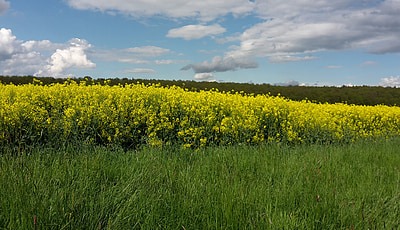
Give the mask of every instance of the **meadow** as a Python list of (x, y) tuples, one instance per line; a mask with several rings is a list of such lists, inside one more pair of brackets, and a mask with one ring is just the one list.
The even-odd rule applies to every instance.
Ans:
[(43, 85), (40, 81), (24, 85), (0, 84), (0, 229), (386, 229), (400, 228), (400, 155), (398, 149), (400, 142), (400, 107), (380, 105), (370, 106), (318, 103), (307, 101), (294, 101), (281, 97), (247, 94), (239, 92), (221, 92), (217, 90), (193, 92), (176, 86), (164, 87), (158, 85), (130, 84), (113, 86), (70, 81), (60, 84)]
[(308, 145), (292, 146), (276, 144), (253, 146), (210, 147), (199, 150), (143, 148), (139, 151), (128, 151), (99, 147), (74, 145), (57, 150), (53, 148), (33, 148), (28, 155), (14, 156), (7, 154), (0, 157), (0, 229), (7, 229), (398, 229), (400, 225), (400, 155), (398, 151), (400, 138), (373, 142), (359, 142), (343, 145)]

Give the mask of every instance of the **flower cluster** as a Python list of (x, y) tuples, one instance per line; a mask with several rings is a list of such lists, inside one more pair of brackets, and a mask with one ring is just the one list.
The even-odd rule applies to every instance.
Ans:
[(74, 141), (83, 141), (98, 144), (115, 144), (127, 147), (136, 147), (145, 144), (155, 146), (178, 145), (187, 148), (196, 148), (210, 145), (255, 144), (268, 142), (313, 143), (350, 142), (360, 138), (369, 138), (398, 136), (400, 132), (400, 107), (380, 106), (360, 106), (341, 104), (319, 104), (306, 101), (298, 102), (266, 95), (246, 95), (242, 93), (211, 91), (191, 92), (178, 87), (162, 87), (158, 85), (133, 84), (114, 86), (88, 85), (70, 81), (63, 84), (55, 84), (47, 86), (36, 84), (17, 86), (0, 84), (0, 143), (9, 144), (64, 143)]

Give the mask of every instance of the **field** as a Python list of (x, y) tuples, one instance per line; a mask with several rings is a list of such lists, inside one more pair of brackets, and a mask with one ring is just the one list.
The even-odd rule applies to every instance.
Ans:
[(221, 229), (398, 229), (400, 225), (400, 155), (398, 151), (400, 138), (385, 141), (360, 142), (344, 145), (311, 145), (291, 146), (276, 144), (253, 146), (210, 147), (202, 150), (145, 148), (139, 151), (127, 151), (102, 147), (72, 146), (58, 150), (35, 148), (29, 154), (16, 157), (10, 155), (0, 156), (0, 191), (2, 195), (0, 203), (0, 228), (11, 229)]
[[(300, 101), (307, 99), (314, 102), (321, 103), (342, 103), (360, 105), (400, 105), (400, 88), (373, 86), (358, 86), (348, 87), (344, 86), (340, 87), (332, 86), (317, 87), (309, 86), (305, 87), (301, 86), (281, 86), (266, 84), (238, 83), (228, 82), (210, 82), (194, 81), (172, 80), (148, 79), (109, 78), (107, 79), (98, 78), (94, 79), (89, 76), (82, 78), (73, 78), (79, 83), (83, 81), (90, 84), (103, 84), (107, 81), (107, 85), (120, 85), (142, 83), (146, 85), (157, 84), (166, 87), (175, 85), (188, 90), (198, 92), (202, 90), (207, 91), (213, 89), (217, 89), (221, 92), (229, 92), (233, 91), (238, 92), (243, 92), (247, 94), (261, 95), (266, 94), (274, 96), (280, 95), (291, 100)], [(37, 78), (33, 76), (0, 76), (0, 82), (7, 84), (12, 83), (18, 85), (22, 85), (31, 83), (36, 79), (40, 80), (43, 85), (50, 85), (56, 83), (64, 83), (67, 79), (63, 78), (41, 77)]]
[(0, 84), (0, 195), (0, 229), (223, 229), (396, 229), (400, 227), (400, 155), (398, 149), (400, 142), (400, 107), (380, 105), (372, 106), (318, 103), (306, 101), (294, 101), (281, 97), (248, 94), (241, 92), (221, 92), (217, 90), (195, 92), (172, 86), (133, 84), (111, 86), (70, 81), (60, 84), (45, 85), (37, 81), (32, 84), (20, 85)]
[(49, 144), (59, 146), (69, 142), (82, 141), (98, 145), (118, 145), (128, 149), (137, 148), (144, 145), (157, 146), (165, 146), (178, 145), (184, 148), (196, 148), (208, 146), (222, 146), (240, 144), (258, 144), (276, 142), (292, 144), (305, 143), (349, 143), (361, 138), (365, 139), (386, 138), (400, 135), (400, 107), (380, 105), (374, 106), (361, 106), (342, 104), (319, 104), (306, 101), (292, 101), (284, 98), (265, 95), (246, 95), (239, 92), (231, 93), (222, 93), (217, 90), (212, 91), (190, 92), (178, 87), (162, 87), (155, 85), (134, 84), (113, 86), (87, 85), (83, 81), (79, 84), (73, 81), (68, 81), (63, 84), (56, 84), (44, 86), (39, 83), (19, 86), (0, 84), (0, 144), (22, 147)]

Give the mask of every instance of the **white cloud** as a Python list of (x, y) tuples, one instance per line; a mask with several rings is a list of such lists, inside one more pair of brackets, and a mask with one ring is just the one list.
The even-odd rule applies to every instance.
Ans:
[(400, 76), (392, 76), (390, 77), (382, 78), (380, 84), (381, 86), (388, 87), (400, 87)]
[[(262, 1), (259, 1), (257, 5), (257, 12), (259, 16), (266, 18), (275, 18), (279, 17), (294, 18), (303, 15), (317, 14), (321, 13), (323, 14), (330, 13), (338, 9), (347, 9), (354, 5), (354, 1), (348, 0), (338, 0), (334, 1), (328, 0), (303, 0), (299, 1), (293, 0), (285, 1), (266, 0)], [(363, 2), (370, 1), (367, 0)]]
[(235, 33), (235, 34), (228, 36), (220, 38), (216, 38), (215, 41), (219, 44), (223, 44), (232, 42), (236, 42), (240, 41), (240, 33)]
[(115, 61), (123, 63), (138, 64), (148, 64), (149, 62), (149, 61), (141, 59), (135, 58), (117, 58), (115, 59), (110, 59), (110, 61)]
[[(156, 46), (141, 46), (137, 47), (133, 47), (124, 49), (100, 50), (96, 50), (92, 55), (95, 57), (108, 62), (116, 62), (136, 64), (148, 64), (152, 62), (151, 59), (157, 57), (159, 57), (168, 54), (172, 52), (168, 49)], [(160, 64), (159, 62), (155, 64)]]
[(212, 24), (214, 25), (188, 25), (178, 28), (176, 28), (169, 30), (166, 36), (172, 38), (182, 38), (186, 40), (189, 40), (198, 39), (209, 36), (221, 34), (227, 31), (226, 30), (226, 29), (221, 26), (217, 24)]
[(1, 28), (0, 31), (0, 61), (3, 60), (10, 58), (14, 52), (18, 49), (19, 43), (16, 39), (16, 36), (13, 35), (11, 30), (9, 29)]
[(85, 52), (91, 45), (85, 40), (74, 38), (69, 41), (69, 47), (62, 49), (57, 49), (51, 56), (48, 62), (48, 64), (45, 68), (38, 71), (35, 75), (42, 75), (59, 76), (65, 73), (63, 72), (70, 68), (93, 68), (97, 65), (89, 60)]
[(343, 66), (335, 65), (329, 65), (324, 68), (331, 69), (338, 69), (343, 68)]
[(377, 62), (373, 61), (366, 61), (360, 64), (362, 65), (359, 66), (366, 67), (373, 66), (377, 65)]
[(164, 65), (175, 64), (189, 62), (186, 60), (170, 59), (162, 59), (160, 60), (155, 60), (154, 63), (158, 65)]
[(72, 39), (66, 44), (61, 44), (53, 43), (47, 40), (35, 41), (22, 41), (17, 39), (10, 29), (0, 28), (0, 74), (7, 75), (34, 75), (59, 76), (65, 74), (65, 71), (71, 68), (91, 68), (95, 67), (95, 64), (87, 58), (86, 52), (91, 46), (87, 41), (80, 39)]
[(193, 69), (195, 73), (206, 73), (219, 72), (234, 71), (238, 69), (244, 69), (255, 68), (259, 65), (257, 63), (251, 60), (247, 59), (236, 59), (232, 57), (223, 57), (215, 56), (211, 62), (207, 62), (207, 61), (201, 63), (191, 64), (185, 66), (180, 70), (186, 70)]
[[(127, 14), (136, 17), (143, 17), (160, 16), (172, 19), (194, 19), (198, 21), (212, 21), (223, 16), (231, 14), (238, 16), (251, 14), (265, 20), (242, 32), (241, 36), (227, 37), (228, 42), (240, 39), (240, 45), (228, 55), (258, 57), (283, 56), (327, 50), (360, 49), (373, 53), (379, 53), (400, 52), (400, 13), (400, 0), (365, 0), (361, 1), (343, 0), (332, 1), (328, 0), (303, 0), (299, 1), (291, 0), (286, 1), (266, 0), (261, 1), (239, 0), (216, 1), (212, 0), (197, 1), (191, 0), (152, 1), (136, 0), (116, 0), (112, 1), (104, 0), (65, 0), (72, 7), (78, 9)], [(223, 33), (225, 29), (217, 24), (208, 26), (200, 25), (190, 25), (179, 28), (172, 29), (168, 32), (167, 37), (178, 37), (190, 40)]]
[(236, 70), (242, 68), (256, 68), (257, 64), (253, 61), (257, 58), (265, 58), (272, 62), (308, 61), (315, 59), (313, 53), (330, 50), (359, 50), (374, 54), (395, 53), (400, 53), (400, 8), (400, 0), (364, 0), (360, 1), (346, 0), (303, 0), (299, 1), (293, 0), (282, 1), (270, 0), (257, 1), (247, 0), (228, 0), (224, 1), (206, 0), (202, 1), (186, 0), (157, 1), (133, 0), (128, 1), (123, 0), (65, 0), (70, 6), (77, 9), (126, 14), (135, 17), (162, 17), (177, 21), (189, 19), (195, 24), (169, 30), (166, 36), (172, 38), (182, 38), (187, 40), (200, 39), (209, 36), (219, 35), (226, 32), (224, 28), (217, 23), (223, 22), (223, 17), (229, 15), (239, 16), (250, 15), (260, 18), (261, 22), (255, 24), (238, 34), (231, 35), (226, 38), (218, 38), (216, 42), (237, 42), (238, 44), (229, 48), (221, 57), (216, 57), (212, 60), (188, 65), (182, 69), (193, 69), (195, 73), (209, 73)]
[(44, 66), (46, 65), (46, 58), (42, 56), (39, 52), (33, 51), (31, 52), (21, 53), (17, 53), (12, 56), (13, 57), (8, 59), (1, 62), (0, 61), (0, 66), (3, 70), (0, 74), (7, 75), (31, 75), (35, 73)]
[(142, 74), (152, 74), (156, 73), (156, 71), (152, 69), (146, 68), (135, 68), (135, 69), (123, 71), (126, 73)]
[(63, 46), (60, 44), (55, 44), (49, 41), (50, 40), (45, 40), (37, 41), (32, 40), (24, 42), (20, 45), (27, 51), (38, 50), (45, 51), (45, 50), (49, 51), (54, 50), (58, 48), (60, 48)]
[(7, 11), (9, 9), (10, 5), (10, 3), (8, 1), (4, 0), (0, 0), (0, 15)]
[(140, 47), (135, 47), (126, 49), (126, 50), (128, 53), (132, 53), (139, 56), (144, 57), (154, 57), (163, 55), (169, 53), (170, 51), (171, 50), (155, 46), (142, 46)]
[(163, 59), (165, 60), (155, 60), (155, 63), (159, 65), (163, 65), (172, 64), (176, 62), (175, 60)]
[(31, 49), (27, 49), (24, 42), (17, 39), (16, 35), (13, 35), (12, 30), (4, 28), (0, 28), (0, 74), (7, 75), (27, 75), (35, 73), (39, 69), (46, 64), (46, 58), (41, 55), (40, 50)]
[(265, 20), (245, 30), (239, 37), (240, 46), (232, 46), (230, 51), (226, 52), (223, 58), (216, 60), (184, 66), (184, 70), (191, 68), (197, 73), (203, 72), (218, 72), (242, 68), (236, 60), (251, 60), (255, 58), (268, 58), (270, 62), (306, 61), (316, 59), (311, 54), (319, 51), (332, 50), (359, 49), (372, 53), (400, 52), (400, 14), (396, 13), (400, 5), (400, 0), (388, 0), (384, 1), (366, 0), (361, 3), (347, 0), (330, 1), (326, 0), (280, 1), (267, 0), (257, 2), (257, 15)]
[(198, 1), (192, 0), (172, 0), (168, 1), (144, 0), (132, 0), (128, 1), (124, 0), (115, 0), (111, 1), (107, 0), (65, 0), (71, 7), (82, 10), (92, 10), (104, 12), (118, 13), (127, 14), (134, 17), (141, 17), (162, 16), (175, 19), (182, 18), (194, 18), (203, 21), (209, 21), (228, 14), (232, 14), (236, 16), (248, 14), (255, 8), (255, 3), (253, 1), (245, 0), (227, 0), (223, 1), (207, 0)]
[[(352, 46), (345, 41), (352, 38), (353, 34), (346, 35), (347, 29), (342, 28), (341, 24), (328, 22), (308, 23), (297, 23), (293, 21), (289, 21), (278, 19), (273, 19), (257, 24), (243, 32), (240, 45), (229, 52), (229, 55), (240, 57), (269, 57), (272, 61), (286, 58), (286, 61), (299, 61), (299, 58), (292, 58), (299, 54), (305, 54), (325, 50), (338, 50), (348, 48)], [(307, 55), (303, 60), (310, 60), (311, 55)]]
[(257, 14), (265, 20), (244, 31), (240, 37), (240, 45), (230, 51), (229, 55), (244, 57), (259, 57), (290, 56), (328, 50), (360, 49), (372, 53), (379, 53), (400, 52), (400, 14), (396, 10), (400, 8), (400, 0), (379, 1), (375, 0), (367, 0), (360, 2), (356, 2), (349, 0), (330, 1), (326, 0), (278, 1), (267, 0), (258, 2)]
[[(187, 65), (181, 69), (192, 69), (196, 74), (232, 71), (244, 68), (257, 68), (256, 58), (264, 58), (272, 62), (308, 61), (315, 59), (315, 52), (330, 50), (359, 50), (375, 54), (394, 53), (400, 53), (400, 0), (364, 0), (360, 1), (346, 0), (303, 0), (299, 1), (291, 0), (284, 1), (268, 0), (257, 1), (247, 0), (229, 0), (223, 1), (207, 0), (201, 1), (183, 0), (158, 1), (154, 0), (64, 0), (68, 5), (76, 9), (99, 11), (109, 13), (129, 15), (135, 18), (142, 17), (158, 17), (170, 19), (176, 22), (189, 20), (193, 24), (169, 30), (166, 36), (172, 38), (180, 38), (188, 40), (220, 35), (227, 32), (223, 26), (224, 16), (242, 16), (250, 14), (261, 21), (246, 29), (237, 28), (226, 39), (219, 36), (217, 42), (234, 42), (230, 49), (211, 60)], [(69, 44), (55, 44), (49, 41), (20, 41), (12, 34), (11, 30), (1, 29), (0, 34), (0, 73), (12, 70), (17, 63), (31, 63), (29, 72), (47, 60), (47, 69), (40, 69), (44, 71), (63, 72), (70, 68), (82, 68), (93, 67), (94, 63), (85, 55), (90, 48), (78, 48)], [(116, 50), (97, 50), (92, 56), (106, 60), (137, 64), (171, 64), (176, 62), (168, 59), (155, 61), (153, 57), (165, 58), (160, 56), (170, 54), (170, 49), (154, 46), (142, 46)], [(0, 13), (5, 12), (9, 7), (9, 1), (0, 0)], [(67, 61), (67, 57), (71, 58), (78, 61)], [(21, 66), (22, 71), (27, 66)]]
[(194, 75), (194, 79), (196, 80), (205, 81), (210, 81), (215, 80), (214, 77), (215, 76), (211, 73), (198, 73)]
[(287, 55), (283, 55), (281, 56), (271, 56), (269, 59), (270, 62), (275, 63), (291, 62), (302, 61), (307, 61), (316, 59), (316, 57), (312, 56), (297, 56)]

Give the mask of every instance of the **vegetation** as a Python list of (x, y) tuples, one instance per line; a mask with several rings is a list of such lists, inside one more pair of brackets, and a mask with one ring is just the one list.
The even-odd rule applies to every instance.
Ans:
[[(306, 99), (314, 102), (327, 103), (342, 103), (360, 105), (376, 105), (380, 104), (389, 105), (400, 105), (400, 88), (382, 87), (375, 86), (335, 87), (289, 86), (279, 86), (267, 84), (235, 83), (227, 82), (223, 83), (215, 82), (184, 81), (180, 80), (159, 80), (118, 78), (110, 79), (98, 78), (100, 79), (93, 79), (89, 76), (84, 78), (79, 78), (73, 79), (79, 83), (80, 81), (93, 82), (93, 84), (104, 84), (105, 81), (110, 85), (142, 83), (146, 85), (157, 84), (164, 86), (178, 86), (193, 91), (217, 89), (221, 92), (243, 92), (247, 94), (268, 94), (274, 96), (279, 95), (292, 100), (299, 101)], [(0, 81), (5, 84), (12, 83), (17, 85), (33, 83), (34, 76), (0, 76)], [(67, 79), (47, 77), (40, 77), (39, 80), (45, 85), (55, 83), (64, 83)]]
[(301, 145), (294, 147), (278, 143), (258, 146), (213, 147), (197, 150), (146, 148), (139, 151), (128, 151), (74, 144), (57, 150), (53, 148), (35, 148), (28, 153), (17, 156), (3, 154), (0, 158), (0, 228), (9, 229), (400, 229), (400, 157), (398, 150), (400, 138), (366, 143), (362, 141), (346, 145)]
[(398, 136), (400, 132), (400, 107), (378, 106), (353, 106), (342, 104), (318, 104), (305, 101), (297, 102), (278, 97), (259, 95), (255, 96), (236, 93), (222, 93), (215, 91), (190, 92), (181, 88), (175, 87), (146, 86), (137, 84), (118, 86), (86, 85), (83, 81), (79, 84), (73, 81), (45, 86), (31, 84), (18, 86), (0, 84), (0, 143), (4, 145), (25, 146), (51, 144), (58, 146), (78, 140), (93, 144), (122, 146), (127, 149), (140, 147), (141, 145), (160, 146), (177, 145), (186, 148), (196, 148), (213, 145), (258, 144), (273, 142), (280, 142), (292, 144), (303, 143), (334, 143), (351, 142), (361, 138), (370, 138)]
[(91, 79), (65, 80), (55, 83), (49, 78), (37, 79), (26, 77), (31, 83), (10, 84), (2, 78), (0, 87), (0, 229), (386, 229), (400, 229), (400, 156), (398, 152), (400, 141), (400, 107), (383, 105), (370, 106), (360, 105), (313, 103), (306, 100), (296, 101), (264, 94), (250, 94), (218, 88), (211, 90), (188, 89), (187, 82), (181, 87), (139, 83), (119, 84), (114, 80), (95, 81)]

